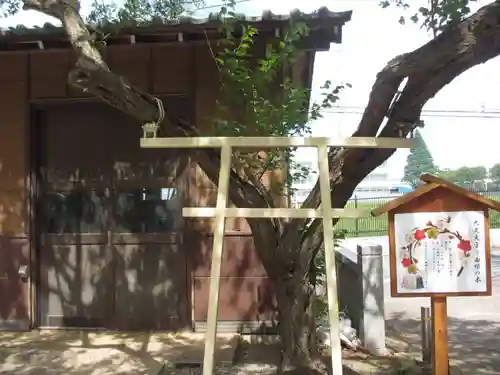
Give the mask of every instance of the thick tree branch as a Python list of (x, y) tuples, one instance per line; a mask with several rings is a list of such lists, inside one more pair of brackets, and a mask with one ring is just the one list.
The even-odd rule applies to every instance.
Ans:
[[(444, 68), (451, 62), (459, 58), (463, 58), (467, 56), (470, 64), (466, 69), (486, 61), (498, 55), (499, 23), (497, 18), (500, 11), (500, 4), (498, 0), (484, 7), (455, 27), (448, 29), (421, 47), (411, 52), (399, 56), (390, 61), (387, 65), (379, 74), (370, 94), (369, 101), (356, 132), (358, 136), (369, 136), (373, 134), (374, 123), (379, 125), (385, 116), (401, 82), (407, 77), (419, 77), (424, 78), (426, 73)], [(454, 73), (455, 77), (464, 71)]]
[[(132, 116), (143, 123), (158, 120), (159, 116), (158, 102), (155, 97), (135, 87), (123, 77), (116, 74), (111, 71), (93, 42), (93, 36), (89, 31), (79, 13), (79, 2), (75, 0), (24, 0), (24, 9), (36, 10), (60, 20), (67, 34), (77, 56), (76, 68), (69, 74), (69, 83), (101, 99), (110, 105)], [(229, 198), (236, 206), (243, 207), (249, 204), (253, 207), (267, 207), (268, 203), (254, 186), (244, 181), (235, 173), (231, 173), (230, 181)], [(219, 152), (204, 149), (195, 151), (194, 155), (199, 165), (211, 180), (217, 185), (220, 160)], [(265, 220), (253, 220), (250, 224), (254, 230), (256, 245), (263, 245), (271, 238), (278, 238), (278, 234), (271, 221)], [(176, 125), (182, 132), (187, 136), (198, 136), (197, 130), (191, 125), (178, 121)]]
[[(407, 136), (413, 124), (419, 120), (423, 106), (443, 88), (461, 74), (472, 67), (483, 63), (500, 54), (500, 2), (498, 0), (482, 8), (455, 27), (447, 30), (431, 41), (412, 52), (396, 57), (378, 74), (370, 95), (368, 103), (357, 130), (352, 136), (376, 136), (385, 118), (388, 118), (379, 136), (390, 137), (397, 137), (399, 124), (407, 124), (403, 132)], [(330, 185), (332, 189), (332, 197), (333, 207), (344, 207), (355, 187), (363, 178), (394, 153), (395, 149), (332, 149), (330, 153)], [(311, 252), (318, 248), (318, 242), (322, 242), (320, 220), (307, 227), (304, 237), (308, 241), (301, 246), (302, 251)], [(303, 207), (316, 207), (320, 204), (319, 187), (317, 183), (304, 203)], [(296, 220), (289, 223), (286, 231), (289, 235), (297, 231), (307, 223), (302, 220)], [(391, 103), (398, 92), (398, 88), (405, 78), (409, 79), (388, 114)]]
[(157, 121), (159, 114), (155, 97), (139, 90), (131, 85), (126, 79), (116, 74), (112, 73), (93, 42), (94, 37), (89, 31), (77, 10), (79, 7), (76, 1), (54, 0), (24, 0), (24, 9), (36, 10), (60, 20), (65, 30), (77, 56), (76, 68), (69, 74), (69, 83), (100, 98), (109, 104), (129, 114), (142, 122)]

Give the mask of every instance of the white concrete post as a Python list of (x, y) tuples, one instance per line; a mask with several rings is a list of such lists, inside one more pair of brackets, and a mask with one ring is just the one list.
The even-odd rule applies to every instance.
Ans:
[(359, 327), (359, 338), (367, 350), (371, 353), (377, 355), (383, 355), (387, 353), (386, 344), (386, 333), (384, 303), (384, 283), (383, 260), (382, 246), (371, 244), (364, 244), (362, 245), (357, 245), (358, 267), (362, 281), (362, 296)]

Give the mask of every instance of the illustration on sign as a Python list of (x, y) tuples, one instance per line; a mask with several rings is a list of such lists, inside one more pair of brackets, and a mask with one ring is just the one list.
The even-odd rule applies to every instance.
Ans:
[(395, 260), (397, 288), (398, 293), (444, 293), (483, 292), (487, 290), (486, 269), (485, 221), (483, 211), (461, 211), (463, 212), (419, 213), (395, 214)]

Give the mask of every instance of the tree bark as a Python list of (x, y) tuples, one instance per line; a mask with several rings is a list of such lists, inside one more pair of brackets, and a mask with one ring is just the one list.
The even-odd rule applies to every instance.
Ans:
[[(414, 51), (396, 57), (378, 74), (370, 95), (368, 103), (358, 127), (353, 136), (369, 136), (399, 137), (401, 130), (405, 137), (420, 118), (423, 106), (446, 85), (463, 72), (500, 54), (500, 1), (495, 1), (479, 10), (456, 26), (447, 30), (426, 44)], [(282, 337), (283, 369), (297, 369), (303, 375), (303, 365), (310, 366), (314, 351), (311, 300), (312, 291), (308, 279), (309, 267), (323, 243), (321, 222), (301, 219), (291, 220), (282, 226), (269, 219), (250, 219), (249, 222), (257, 251), (269, 276), (275, 285), (281, 322), (280, 331)], [(92, 37), (78, 13), (77, 7), (65, 0), (25, 0), (25, 8), (37, 10), (60, 19), (78, 56), (77, 68), (69, 75), (70, 83), (90, 93), (134, 117), (143, 123), (157, 120), (159, 113), (156, 98), (134, 87), (124, 78), (117, 75), (110, 70), (93, 44)], [(343, 207), (360, 181), (374, 169), (394, 153), (394, 149), (348, 149), (336, 148), (329, 151), (330, 183), (333, 207)], [(232, 172), (230, 181), (229, 198), (237, 207), (273, 207), (273, 202), (262, 188)], [(220, 157), (218, 151), (200, 150), (193, 153), (200, 166), (210, 179), (217, 184)], [(319, 186), (317, 183), (303, 205), (304, 208), (317, 208), (320, 204)], [(195, 126), (179, 122), (174, 125), (186, 136), (197, 136)], [(406, 78), (406, 85), (400, 90), (401, 85)]]
[(306, 281), (303, 283), (286, 282), (282, 280), (273, 280), (276, 291), (278, 305), (279, 319), (279, 332), (281, 340), (283, 343), (281, 353), (280, 370), (284, 372), (299, 368), (310, 367), (313, 361), (316, 351), (315, 318), (313, 305), (314, 299), (314, 290), (310, 284)]
[[(411, 52), (398, 56), (389, 62), (385, 68), (380, 71), (370, 93), (369, 100), (359, 125), (353, 136), (366, 136), (397, 137), (400, 130), (406, 137), (420, 117), (423, 106), (443, 88), (461, 74), (472, 67), (483, 63), (500, 54), (500, 1), (497, 0), (479, 10), (456, 26), (447, 30), (421, 47)], [(331, 149), (329, 153), (330, 181), (333, 207), (344, 207), (358, 183), (377, 167), (391, 156), (397, 150), (391, 149)], [(286, 224), (280, 245), (289, 249), (293, 248), (297, 252), (308, 251), (319, 248), (322, 238), (319, 234), (321, 230), (319, 220), (309, 226), (308, 220), (295, 220)], [(320, 201), (319, 184), (317, 183), (303, 205), (304, 209), (319, 207)], [(300, 233), (306, 228), (304, 236), (314, 243), (307, 246), (298, 245), (294, 233)], [(400, 86), (406, 78), (408, 82), (401, 90)], [(386, 124), (380, 129), (384, 119)]]

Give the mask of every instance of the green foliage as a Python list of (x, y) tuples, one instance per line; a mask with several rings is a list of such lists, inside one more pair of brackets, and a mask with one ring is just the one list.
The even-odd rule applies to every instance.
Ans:
[[(323, 283), (325, 272), (325, 263), (324, 250), (322, 249), (315, 258), (313, 263), (311, 266), (309, 274), (311, 285), (316, 286), (321, 286), (325, 284)], [(334, 239), (334, 246), (337, 247), (339, 246), (339, 241), (345, 239), (347, 234), (347, 230), (343, 229), (335, 230)]]
[(454, 183), (462, 186), (466, 186), (474, 183), (474, 181), (481, 181), (485, 180), (488, 176), (488, 172), (484, 166), (468, 167), (464, 166), (454, 170), (447, 169), (439, 172), (440, 177)]
[[(311, 265), (309, 273), (309, 280), (312, 286), (315, 288), (318, 286), (324, 286), (326, 281), (325, 277), (326, 275), (324, 249), (322, 248), (318, 253), (315, 258)], [(322, 318), (328, 316), (328, 303), (324, 296), (319, 296), (315, 300), (314, 305), (314, 309), (317, 318)], [(345, 239), (347, 232), (345, 229), (335, 230), (334, 241), (334, 245), (336, 249), (339, 245), (339, 241)]]
[[(384, 8), (391, 6), (395, 6), (405, 11), (409, 11), (413, 14), (409, 17), (412, 22), (420, 23), (422, 27), (428, 30), (433, 31), (434, 35), (442, 31), (446, 28), (457, 24), (470, 14), (471, 10), (470, 5), (478, 0), (427, 0), (427, 6), (420, 6), (417, 10), (411, 5), (421, 5), (421, 1), (409, 0), (384, 0), (379, 3)], [(399, 21), (402, 25), (407, 21), (404, 15), (400, 17)]]
[[(350, 84), (333, 85), (329, 80), (322, 87), (322, 101), (310, 104), (310, 89), (302, 87), (291, 79), (291, 67), (301, 53), (297, 47), (298, 41), (309, 33), (306, 23), (299, 22), (292, 24), (281, 40), (266, 46), (265, 53), (256, 45), (257, 31), (254, 27), (239, 23), (235, 13), (223, 8), (220, 16), (224, 20), (222, 27), (225, 37), (220, 44), (221, 51), (214, 55), (221, 77), (221, 95), (217, 103), (216, 114), (213, 119), (213, 131), (214, 135), (233, 136), (302, 136), (311, 134), (310, 121), (321, 118), (323, 109), (331, 107), (339, 98), (341, 91)], [(283, 150), (268, 150), (265, 154), (245, 152), (237, 154), (240, 165), (258, 177), (267, 171), (285, 168), (290, 172), (286, 184), (289, 190), (292, 182), (307, 175), (310, 171), (293, 162), (295, 148)]]
[(490, 168), (489, 173), (491, 179), (495, 184), (500, 185), (500, 163), (497, 163)]
[(410, 149), (410, 153), (407, 158), (406, 164), (404, 170), (404, 174), (403, 181), (413, 184), (419, 180), (421, 174), (426, 173), (436, 173), (438, 170), (423, 138), (417, 129), (415, 132), (415, 148)]
[(420, 367), (417, 363), (415, 359), (409, 356), (405, 357), (400, 357), (396, 362), (396, 374), (399, 375), (414, 375), (421, 374), (422, 372)]
[(118, 7), (117, 2), (111, 0), (93, 0), (89, 14), (86, 21), (92, 26), (121, 25), (119, 26), (149, 24), (154, 22), (156, 18), (167, 19), (171, 20), (179, 18), (183, 12), (187, 11), (187, 6), (197, 7), (204, 4), (204, 0), (194, 0), (190, 1), (180, 0), (125, 0)]
[[(178, 19), (182, 13), (191, 9), (195, 9), (200, 6), (204, 5), (204, 0), (126, 0), (118, 2), (113, 0), (93, 0), (91, 5), (89, 14), (86, 21), (93, 26), (103, 26), (112, 24), (125, 25), (139, 25), (154, 22), (154, 18), (171, 19)], [(0, 15), (4, 17), (13, 15), (22, 10), (23, 4), (23, 0), (0, 0)], [(67, 3), (72, 4), (79, 4), (78, 0), (68, 0)]]
[(102, 0), (93, 0), (91, 6), (91, 10), (87, 18), (87, 22), (92, 25), (97, 26), (103, 26), (107, 24), (112, 24), (118, 22), (118, 18), (117, 15), (119, 10), (116, 3), (108, 1)]
[(15, 14), (22, 10), (23, 2), (20, 0), (0, 0), (0, 14), (3, 18), (4, 17), (10, 16)]
[(292, 165), (293, 169), (290, 169), (290, 177), (294, 183), (295, 182), (306, 181), (310, 175), (317, 175), (317, 171), (313, 170), (307, 165), (305, 165), (301, 163), (297, 163), (292, 161)]

